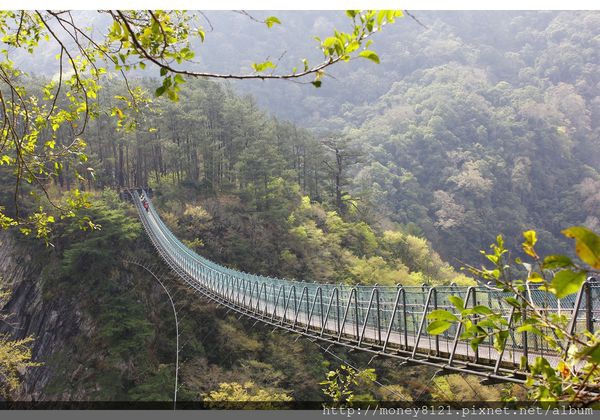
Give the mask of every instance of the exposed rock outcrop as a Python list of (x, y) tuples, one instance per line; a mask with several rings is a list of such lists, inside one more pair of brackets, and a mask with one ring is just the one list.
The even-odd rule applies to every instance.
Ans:
[(55, 360), (59, 354), (65, 351), (70, 338), (78, 333), (81, 313), (70, 303), (68, 298), (62, 296), (44, 297), (43, 291), (42, 272), (48, 258), (35, 256), (30, 253), (36, 246), (29, 247), (18, 240), (8, 232), (0, 232), (0, 286), (10, 291), (11, 295), (1, 311), (8, 315), (7, 323), (0, 323), (0, 332), (9, 333), (16, 339), (33, 336), (35, 340), (32, 347), (33, 359), (44, 364), (40, 366), (28, 369), (24, 376), (23, 386), (16, 398), (22, 400), (45, 400), (45, 388), (59, 367)]

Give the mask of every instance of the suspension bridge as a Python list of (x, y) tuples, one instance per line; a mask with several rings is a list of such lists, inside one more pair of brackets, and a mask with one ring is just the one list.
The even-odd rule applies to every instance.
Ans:
[[(521, 383), (525, 380), (526, 366), (538, 356), (545, 356), (551, 363), (557, 361), (560, 356), (536, 335), (517, 331), (512, 327), (516, 308), (507, 304), (504, 299), (511, 295), (498, 289), (482, 286), (377, 286), (324, 284), (282, 279), (247, 273), (222, 266), (199, 255), (182, 243), (162, 221), (146, 193), (143, 205), (140, 195), (143, 190), (130, 190), (130, 194), (144, 228), (155, 249), (164, 261), (186, 285), (208, 299), (260, 323), (292, 332), (329, 345), (339, 345), (378, 356), (395, 358), (407, 366), (415, 364), (436, 367), (442, 371), (470, 373), (483, 377), (489, 382), (502, 381)], [(509, 324), (510, 334), (502, 348), (495, 349), (491, 335), (474, 350), (462, 337), (462, 323), (455, 324), (439, 336), (427, 333), (427, 315), (437, 309), (445, 309), (458, 315), (458, 311), (449, 299), (450, 295), (462, 297), (465, 309), (484, 305), (503, 315)], [(561, 300), (546, 292), (532, 288), (527, 291), (528, 297), (539, 310), (567, 316), (570, 321), (568, 328), (572, 332), (584, 330), (594, 331), (600, 321), (600, 285), (587, 280), (577, 294)]]

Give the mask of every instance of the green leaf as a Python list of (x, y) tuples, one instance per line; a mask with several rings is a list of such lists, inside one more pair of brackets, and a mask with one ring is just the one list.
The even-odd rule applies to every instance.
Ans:
[(537, 239), (536, 232), (533, 230), (529, 230), (524, 232), (523, 231), (523, 235), (527, 244), (533, 246), (537, 243)]
[(170, 88), (167, 92), (167, 95), (170, 100), (174, 102), (177, 102), (179, 98), (175, 90), (171, 89)]
[(494, 313), (491, 309), (487, 307), (482, 305), (479, 305), (472, 308), (473, 313), (479, 314), (482, 315), (490, 315)]
[(550, 270), (558, 268), (562, 268), (566, 267), (573, 266), (572, 260), (568, 257), (564, 255), (551, 255), (544, 258), (543, 265), (542, 264), (543, 269), (547, 269)]
[(575, 249), (578, 256), (583, 261), (595, 269), (600, 269), (600, 237), (592, 231), (585, 227), (581, 226), (574, 226), (561, 231), (566, 236), (575, 239)]
[(270, 28), (275, 24), (281, 24), (280, 20), (276, 17), (272, 16), (270, 16), (266, 18), (264, 22), (267, 26), (269, 28)]
[(178, 74), (176, 76), (175, 74), (174, 80), (176, 84), (184, 84), (185, 82), (185, 80), (182, 75)]
[(164, 86), (160, 86), (160, 87), (156, 89), (155, 94), (156, 97), (160, 97), (161, 96), (165, 93), (166, 89), (166, 87)]
[(478, 326), (484, 328), (495, 328), (496, 326), (495, 322), (490, 319), (486, 319), (477, 323)]
[(317, 88), (321, 87), (322, 82), (320, 80), (316, 80), (312, 82), (311, 83)]
[(543, 334), (538, 328), (531, 324), (526, 324), (522, 326), (518, 328), (517, 328), (516, 332), (518, 333), (525, 332), (531, 332), (539, 336), (542, 336)]
[(537, 257), (537, 255), (534, 249), (534, 247), (537, 242), (536, 232), (533, 230), (529, 230), (522, 233), (525, 239), (525, 241), (522, 245), (524, 252), (533, 257)]
[(554, 277), (550, 285), (550, 291), (552, 292), (560, 299), (571, 294), (578, 292), (581, 286), (586, 279), (586, 273), (579, 271), (576, 272), (568, 269), (566, 269), (557, 273)]
[(454, 307), (460, 310), (463, 310), (465, 305), (463, 299), (458, 296), (452, 295), (448, 297), (448, 299), (453, 306), (454, 304)]
[(454, 321), (458, 321), (458, 319), (455, 315), (448, 311), (446, 310), (438, 309), (433, 311), (427, 315), (427, 318), (431, 320), (437, 320)]
[(253, 69), (257, 72), (261, 72), (266, 70), (270, 68), (275, 68), (275, 65), (270, 61), (265, 61), (267, 62), (258, 63), (254, 63), (251, 65)]
[(485, 337), (477, 337), (473, 339), (469, 342), (470, 346), (474, 351), (477, 351), (478, 346), (483, 342), (484, 338)]
[(505, 298), (505, 300), (508, 304), (518, 309), (522, 307), (522, 303), (517, 300), (516, 298), (512, 297), (509, 297)]
[(509, 335), (509, 331), (507, 330), (502, 330), (497, 333), (494, 337), (494, 348), (499, 352), (501, 352), (503, 348), (504, 348)]
[(377, 17), (376, 19), (378, 28), (380, 28), (387, 14), (387, 11), (385, 10), (381, 10), (377, 13)]
[(581, 351), (578, 355), (580, 357), (588, 357), (590, 358), (592, 363), (600, 363), (600, 342), (592, 346), (586, 348)]
[(520, 369), (523, 370), (527, 367), (528, 363), (528, 359), (527, 356), (521, 356), (520, 361)]
[(361, 51), (358, 55), (361, 57), (366, 58), (378, 64), (380, 63), (380, 60), (378, 56), (374, 51), (368, 50), (363, 50), (365, 51)]
[(529, 276), (527, 280), (531, 283), (542, 283), (545, 281), (543, 277), (540, 274), (536, 272), (532, 272)]
[(452, 323), (451, 323), (447, 321), (439, 320), (430, 323), (427, 328), (427, 332), (432, 335), (437, 335), (441, 334), (447, 330), (452, 326)]

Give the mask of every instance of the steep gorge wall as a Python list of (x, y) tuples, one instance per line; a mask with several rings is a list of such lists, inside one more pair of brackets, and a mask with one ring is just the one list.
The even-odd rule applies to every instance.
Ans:
[[(82, 315), (67, 298), (62, 296), (44, 297), (42, 286), (42, 271), (48, 258), (43, 255), (38, 256), (33, 253), (41, 248), (37, 245), (18, 240), (8, 232), (0, 232), (0, 286), (12, 295), (0, 311), (9, 315), (7, 322), (0, 322), (0, 333), (10, 333), (14, 339), (20, 339), (32, 335), (35, 339), (32, 345), (33, 360), (44, 364), (28, 370), (25, 374), (22, 388), (16, 398), (22, 400), (46, 400), (45, 388), (54, 376), (65, 372), (58, 372), (60, 364), (56, 363), (56, 359), (68, 352), (68, 340), (78, 334), (82, 323)], [(62, 395), (67, 400), (70, 395)], [(43, 248), (40, 252), (47, 255)]]
[[(33, 360), (43, 364), (24, 371), (21, 390), (10, 399), (25, 401), (109, 401), (130, 399), (129, 391), (157, 371), (160, 364), (172, 361), (171, 336), (167, 334), (172, 328), (168, 317), (167, 328), (161, 328), (160, 309), (171, 309), (161, 304), (158, 310), (154, 304), (163, 301), (162, 291), (148, 277), (146, 272), (127, 269), (111, 257), (95, 256), (96, 260), (110, 261), (106, 272), (91, 264), (82, 266), (75, 275), (65, 276), (64, 246), (76, 246), (76, 242), (56, 241), (56, 248), (48, 248), (39, 240), (29, 240), (0, 231), (0, 288), (9, 291), (10, 295), (0, 312), (9, 316), (7, 323), (0, 322), (0, 333), (9, 333), (14, 340), (32, 336), (36, 340), (31, 344)], [(158, 360), (157, 351), (168, 346), (167, 361)], [(83, 265), (88, 257), (80, 256)], [(138, 252), (144, 253), (143, 245)]]

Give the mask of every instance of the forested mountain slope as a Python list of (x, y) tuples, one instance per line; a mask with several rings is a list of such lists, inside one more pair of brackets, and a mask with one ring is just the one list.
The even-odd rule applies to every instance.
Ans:
[[(319, 90), (291, 83), (269, 84), (257, 82), (235, 84), (235, 88), (252, 93), (258, 102), (276, 114), (313, 129), (322, 145), (335, 144), (343, 161), (340, 167), (323, 166), (323, 172), (342, 176), (337, 189), (369, 203), (366, 207), (378, 209), (372, 217), (384, 225), (389, 221), (401, 223), (408, 231), (423, 233), (443, 256), (457, 266), (463, 261), (478, 264), (480, 252), (502, 231), (513, 245), (520, 241), (523, 229), (537, 229), (546, 251), (566, 251), (559, 231), (571, 224), (584, 224), (596, 230), (600, 225), (600, 125), (599, 85), (600, 63), (599, 12), (413, 12), (423, 26), (407, 16), (391, 30), (377, 34), (375, 48), (382, 58), (381, 65), (356, 60), (349, 65), (337, 67)], [(207, 15), (216, 28), (204, 45), (202, 66), (234, 65), (219, 48), (235, 38), (237, 47), (243, 46), (244, 57), (259, 57), (285, 50), (292, 40), (303, 37), (303, 29), (310, 26), (313, 34), (344, 22), (337, 13), (279, 13), (283, 23), (274, 41), (243, 16), (222, 12)], [(232, 23), (246, 29), (259, 41), (250, 43), (239, 33), (223, 35), (218, 29)], [(287, 51), (280, 65), (292, 65), (311, 50)], [(317, 190), (310, 195), (318, 199)]]
[[(200, 252), (208, 257), (246, 271), (321, 282), (381, 284), (464, 283), (469, 281), (440, 259), (425, 240), (396, 225), (376, 223), (368, 205), (345, 195), (338, 198), (338, 174), (330, 169), (336, 165), (336, 154), (311, 133), (287, 122), (280, 122), (259, 109), (251, 98), (243, 98), (218, 84), (205, 81), (189, 81), (180, 94), (180, 102), (176, 103), (161, 99), (154, 100), (130, 121), (131, 129), (118, 128), (115, 119), (105, 114), (91, 121), (86, 139), (89, 145), (89, 158), (81, 168), (88, 178), (83, 183), (66, 172), (56, 180), (56, 190), (65, 190), (77, 184), (92, 190), (109, 187), (144, 186), (153, 187), (162, 210), (176, 232)], [(118, 93), (124, 86), (108, 82), (97, 98), (108, 110), (122, 105)], [(152, 81), (139, 81), (144, 86), (152, 85)], [(93, 172), (84, 170), (89, 165)]]
[(431, 69), (397, 84), (377, 103), (378, 112), (358, 129), (348, 130), (347, 135), (363, 147), (369, 164), (357, 169), (355, 188), (379, 207), (391, 220), (418, 225), (445, 256), (471, 261), (500, 232), (505, 232), (512, 241), (518, 241), (522, 230), (536, 228), (544, 244), (555, 250), (560, 249), (560, 230), (568, 225), (585, 223), (594, 228), (598, 227), (599, 182), (597, 160), (597, 132), (586, 115), (584, 101), (570, 85), (562, 84), (544, 89), (531, 87), (516, 88), (505, 82), (490, 83), (483, 72), (455, 64), (449, 64)]
[[(344, 190), (376, 207), (380, 222), (396, 221), (432, 240), (437, 251), (454, 264), (479, 262), (479, 250), (488, 246), (499, 232), (505, 232), (513, 245), (519, 242), (522, 230), (536, 228), (546, 251), (566, 251), (559, 231), (570, 224), (584, 224), (596, 230), (600, 225), (600, 169), (599, 35), (600, 12), (414, 12), (424, 27), (407, 17), (393, 30), (379, 34), (377, 49), (383, 60), (378, 67), (359, 62), (335, 70), (336, 80), (328, 80), (322, 89), (305, 90), (300, 97), (295, 96), (298, 87), (285, 85), (241, 84), (239, 88), (252, 92), (269, 108), (315, 129), (324, 140), (334, 132), (341, 138), (346, 160)], [(327, 19), (334, 21), (334, 14), (315, 18), (315, 29)], [(292, 106), (280, 107), (279, 98), (295, 98)]]
[[(53, 408), (65, 408), (69, 402), (167, 401), (163, 408), (171, 408), (175, 363), (175, 333), (172, 311), (159, 284), (145, 271), (123, 261), (128, 258), (152, 260), (152, 249), (142, 235), (142, 230), (134, 212), (110, 190), (94, 197), (92, 207), (84, 212), (103, 226), (101, 230), (83, 233), (73, 221), (60, 222), (52, 239), (54, 246), (47, 248), (38, 241), (4, 232), (0, 238), (0, 287), (13, 293), (3, 309), (10, 314), (9, 322), (0, 324), (0, 333), (11, 333), (15, 339), (33, 336), (32, 355), (39, 366), (28, 369), (22, 388), (2, 398), (29, 401), (54, 402)], [(273, 392), (285, 393), (297, 400), (317, 400), (322, 399), (318, 384), (329, 362), (321, 356), (318, 348), (308, 342), (294, 342), (281, 334), (270, 334), (270, 330), (251, 330), (251, 323), (241, 322), (189, 292), (176, 280), (172, 280), (154, 265), (156, 272), (178, 298), (180, 344), (179, 401), (201, 401), (209, 392), (218, 390), (221, 383), (245, 383), (245, 392), (254, 395), (259, 389), (271, 396)], [(88, 405), (97, 408), (111, 407), (106, 405)]]
[[(571, 224), (585, 224), (594, 229), (599, 227), (600, 195), (600, 135), (598, 99), (599, 40), (597, 30), (600, 14), (592, 13), (551, 15), (534, 13), (523, 16), (507, 16), (501, 25), (491, 27), (487, 35), (474, 35), (475, 28), (483, 24), (468, 20), (470, 30), (462, 23), (443, 27), (449, 38), (444, 45), (449, 46), (454, 38), (458, 49), (441, 64), (431, 61), (394, 84), (390, 90), (372, 105), (356, 108), (351, 115), (365, 122), (357, 129), (346, 129), (345, 133), (357, 144), (363, 145), (369, 164), (357, 170), (358, 188), (386, 211), (392, 220), (417, 224), (436, 245), (436, 249), (446, 257), (470, 261), (500, 232), (506, 232), (514, 243), (520, 240), (520, 231), (535, 228), (549, 250), (560, 251), (560, 230)], [(430, 31), (415, 39), (425, 52), (435, 44)], [(513, 38), (501, 29), (512, 30)]]
[[(242, 174), (245, 193), (252, 196), (257, 210), (266, 206), (270, 178), (292, 170), (304, 192), (319, 203), (331, 198), (340, 211), (351, 196), (362, 203), (363, 216), (383, 226), (400, 223), (405, 231), (425, 235), (445, 258), (458, 266), (458, 260), (478, 263), (478, 250), (488, 245), (499, 231), (508, 233), (510, 242), (519, 241), (522, 229), (538, 229), (544, 246), (552, 250), (563, 250), (559, 230), (570, 224), (584, 224), (597, 229), (600, 198), (599, 169), (600, 165), (598, 80), (599, 12), (413, 12), (420, 23), (408, 17), (375, 37), (374, 47), (382, 59), (379, 66), (361, 59), (333, 69), (321, 88), (286, 82), (243, 81), (226, 87), (208, 86), (206, 92), (185, 93), (178, 104), (163, 104), (156, 115), (149, 111), (135, 118), (143, 129), (134, 135), (118, 135), (112, 143), (105, 137), (110, 117), (100, 118), (96, 126), (105, 139), (89, 143), (101, 165), (92, 164), (102, 185), (134, 183), (165, 173), (165, 165), (178, 166), (171, 174), (177, 181), (189, 180), (207, 191), (225, 191), (236, 183), (233, 173)], [(268, 30), (240, 12), (207, 12), (203, 26), (207, 29), (206, 41), (199, 47), (196, 68), (240, 72), (250, 70), (250, 63), (270, 58), (286, 69), (297, 66), (303, 57), (314, 58), (320, 52), (311, 46), (310, 35), (323, 35), (333, 27), (345, 28), (345, 18), (341, 12), (254, 12), (258, 19), (274, 14), (283, 22)], [(256, 123), (262, 106), (278, 117), (291, 120), (309, 132), (285, 123), (269, 124)], [(242, 100), (231, 97), (230, 90), (252, 93), (254, 100)], [(101, 92), (101, 101), (111, 101), (121, 88)], [(254, 143), (243, 139), (253, 134), (269, 141)], [(168, 118), (176, 108), (185, 118)], [(223, 128), (215, 128), (219, 121), (225, 121)]]

